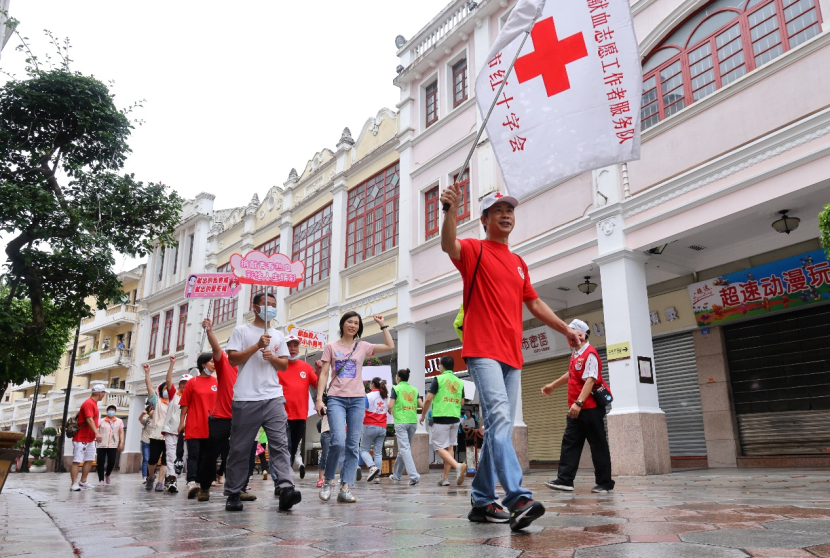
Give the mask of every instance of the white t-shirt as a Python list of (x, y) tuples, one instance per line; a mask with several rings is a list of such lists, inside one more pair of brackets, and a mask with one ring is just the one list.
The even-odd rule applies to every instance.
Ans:
[[(278, 378), (277, 371), (272, 364), (264, 360), (261, 353), (257, 351), (243, 364), (239, 365), (237, 378), (234, 388), (234, 401), (261, 401), (273, 399), (283, 396), (283, 390)], [(250, 323), (235, 327), (225, 348), (226, 352), (235, 351), (242, 351), (258, 343), (260, 338), (263, 334), (263, 329)], [(274, 328), (269, 328), (268, 333), (271, 337), (271, 343), (269, 347), (276, 356), (288, 356), (289, 352), (283, 334)]]

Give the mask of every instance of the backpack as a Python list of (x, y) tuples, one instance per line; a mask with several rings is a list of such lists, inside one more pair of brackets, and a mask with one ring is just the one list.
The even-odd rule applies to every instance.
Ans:
[(77, 434), (80, 428), (78, 422), (79, 414), (77, 414), (73, 417), (68, 419), (65, 425), (64, 430), (66, 437), (71, 439)]

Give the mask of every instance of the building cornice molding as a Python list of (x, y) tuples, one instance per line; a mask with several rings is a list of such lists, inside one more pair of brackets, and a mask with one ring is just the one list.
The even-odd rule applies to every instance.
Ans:
[(385, 142), (359, 160), (354, 162), (348, 169), (344, 170), (342, 174), (344, 178), (349, 179), (369, 167), (380, 159), (397, 150), (398, 144), (397, 137), (393, 136)]
[(622, 249), (600, 255), (593, 260), (596, 264), (600, 266), (616, 261), (627, 259), (642, 263), (646, 263), (650, 257), (643, 253), (624, 248)]
[(368, 259), (344, 269), (339, 272), (340, 277), (344, 279), (349, 279), (368, 271), (386, 265), (392, 260), (396, 260), (399, 253), (399, 246), (394, 247)]
[(411, 172), (410, 176), (414, 178), (424, 173), (442, 161), (456, 154), (457, 151), (467, 144), (470, 144), (475, 138), (477, 132), (474, 131), (469, 134), (460, 138), (450, 145), (422, 164), (416, 169)]
[[(416, 145), (428, 139), (438, 131), (463, 114), (468, 110), (475, 108), (476, 98), (472, 96), (455, 108), (447, 115), (439, 119), (436, 123), (431, 125), (412, 139), (412, 145)], [(472, 133), (474, 138), (478, 127), (474, 125), (474, 129)]]
[(830, 107), (759, 139), (676, 177), (638, 194), (622, 203), (624, 217), (629, 218), (663, 204), (673, 199), (729, 176), (830, 133)]
[(328, 290), (330, 282), (330, 276), (325, 279), (318, 282), (311, 286), (285, 297), (285, 303), (289, 305), (297, 302), (308, 296), (311, 296), (323, 290)]
[[(426, 241), (410, 250), (410, 255), (416, 255), (433, 247), (440, 244), (440, 233), (438, 236)], [(479, 219), (471, 220), (457, 226), (457, 234), (460, 234), (476, 228), (481, 225)], [(423, 231), (419, 231), (421, 234)]]

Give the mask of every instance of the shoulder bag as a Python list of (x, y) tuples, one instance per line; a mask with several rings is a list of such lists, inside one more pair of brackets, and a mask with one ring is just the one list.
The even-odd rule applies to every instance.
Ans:
[[(351, 351), (347, 356), (342, 362), (342, 366), (338, 369), (336, 360), (334, 366), (336, 373), (332, 380), (332, 381), (338, 377), (345, 367), (346, 363), (350, 360), (358, 345), (361, 339), (357, 339)], [(325, 406), (328, 402), (328, 386), (326, 386), (322, 396), (322, 401)]]

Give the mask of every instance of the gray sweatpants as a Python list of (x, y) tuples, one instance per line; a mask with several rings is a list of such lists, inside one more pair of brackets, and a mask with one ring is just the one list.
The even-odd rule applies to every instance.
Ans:
[(287, 415), (285, 411), (285, 399), (280, 397), (274, 399), (259, 401), (233, 401), (230, 446), (226, 469), (225, 495), (238, 494), (244, 491), (248, 480), (248, 470), (252, 444), (261, 425), (268, 437), (269, 469), (276, 486), (281, 488), (294, 486), (294, 474), (291, 466), (288, 442)]

